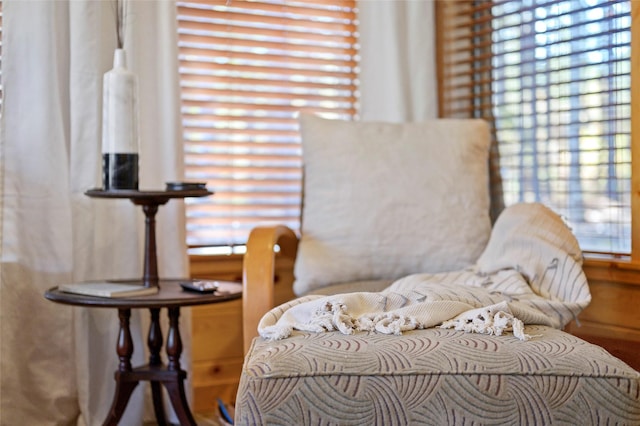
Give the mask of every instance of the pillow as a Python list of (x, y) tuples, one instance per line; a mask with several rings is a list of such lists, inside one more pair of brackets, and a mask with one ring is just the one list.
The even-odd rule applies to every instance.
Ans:
[(380, 279), (396, 279), (412, 273), (458, 270), (473, 264), (482, 252), (490, 235), (488, 164), (490, 137), (488, 124), (481, 120), (442, 119), (418, 123), (394, 123), (329, 120), (303, 113), (300, 117), (304, 175), (301, 237), (294, 271), (295, 275), (294, 292), (299, 295), (336, 283)]

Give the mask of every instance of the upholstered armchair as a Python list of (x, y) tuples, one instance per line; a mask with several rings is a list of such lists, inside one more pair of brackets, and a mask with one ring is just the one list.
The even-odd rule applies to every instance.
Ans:
[[(300, 120), (305, 174), (300, 237), (286, 226), (256, 228), (250, 235), (244, 262), (243, 326), (246, 357), (236, 404), (236, 424), (549, 424), (556, 423), (615, 424), (640, 424), (640, 374), (602, 349), (561, 331), (590, 301), (587, 281), (581, 269), (582, 255), (576, 240), (560, 217), (542, 204), (525, 204), (508, 207), (493, 226), (489, 217), (488, 162), (490, 131), (482, 120), (442, 120), (402, 124), (331, 121), (304, 114)], [(276, 259), (290, 261), (295, 278), (293, 289), (273, 281)]]

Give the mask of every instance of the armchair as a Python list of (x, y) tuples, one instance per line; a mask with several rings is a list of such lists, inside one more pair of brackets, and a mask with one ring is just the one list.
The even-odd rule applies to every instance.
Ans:
[[(640, 424), (640, 374), (602, 349), (560, 330), (590, 299), (577, 242), (560, 219), (543, 205), (524, 205), (506, 209), (493, 228), (489, 217), (488, 172), (489, 128), (480, 120), (437, 120), (420, 124), (348, 123), (301, 116), (301, 128), (305, 174), (301, 238), (284, 226), (257, 228), (250, 235), (244, 262), (243, 326), (246, 356), (236, 403), (236, 424), (382, 424), (386, 425), (423, 424)], [(295, 270), (294, 293), (273, 282), (276, 257), (289, 259)], [(392, 314), (396, 328), (389, 327), (389, 315), (376, 321), (372, 315), (355, 316), (354, 309), (373, 306), (384, 300), (383, 314)], [(492, 302), (508, 303), (510, 308), (498, 315), (483, 307)], [(475, 320), (491, 315), (491, 326), (482, 328)], [(457, 321), (448, 329), (438, 327), (449, 315)], [(468, 304), (479, 310), (452, 310)], [(319, 312), (329, 304), (340, 309)], [(322, 315), (319, 325), (309, 322)], [(295, 293), (297, 298), (281, 305)]]

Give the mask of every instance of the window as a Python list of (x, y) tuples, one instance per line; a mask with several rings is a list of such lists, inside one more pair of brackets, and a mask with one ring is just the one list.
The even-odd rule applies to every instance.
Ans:
[(631, 253), (631, 60), (631, 2), (627, 0), (505, 0), (486, 1), (438, 2), (441, 91), (441, 114), (445, 116), (482, 117), (492, 122), (497, 143), (505, 204), (537, 201), (548, 205), (567, 219), (585, 251)]
[(245, 243), (250, 229), (260, 224), (283, 223), (294, 229), (299, 229), (301, 178), (301, 153), (296, 118), (299, 111), (312, 111), (334, 118), (351, 119), (356, 113), (357, 36), (355, 26), (355, 0), (308, 0), (202, 1), (178, 2), (180, 68), (185, 147), (186, 176), (189, 180), (206, 181), (216, 195), (187, 201), (187, 241), (190, 246), (233, 246)]

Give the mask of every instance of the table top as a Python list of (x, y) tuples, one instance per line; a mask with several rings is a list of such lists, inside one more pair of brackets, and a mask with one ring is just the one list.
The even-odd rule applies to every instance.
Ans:
[(159, 190), (105, 190), (98, 188), (86, 190), (85, 195), (96, 198), (127, 198), (135, 200), (154, 199), (161, 199), (166, 200), (174, 198), (205, 197), (214, 193), (205, 188), (193, 189)]
[[(187, 279), (160, 279), (159, 283), (160, 289), (158, 293), (151, 295), (128, 297), (113, 298), (89, 296), (59, 291), (57, 286), (45, 291), (45, 298), (54, 302), (76, 306), (118, 308), (146, 308), (177, 307), (210, 304), (240, 298), (242, 294), (242, 284), (228, 281), (216, 281), (220, 284), (216, 293), (199, 293), (185, 290), (180, 286), (180, 282), (191, 281)], [(110, 280), (106, 282), (113, 282), (142, 285), (142, 280)]]

